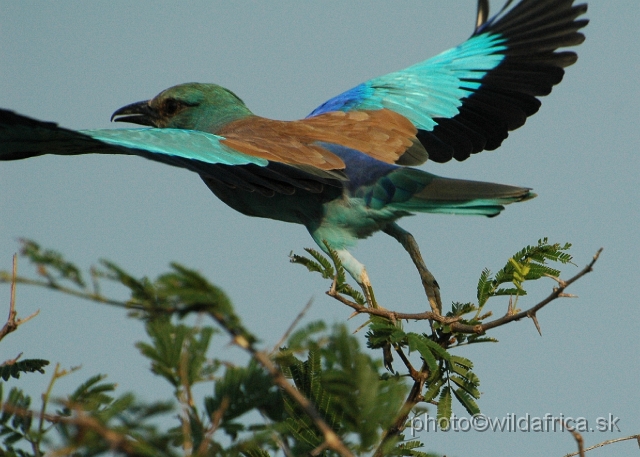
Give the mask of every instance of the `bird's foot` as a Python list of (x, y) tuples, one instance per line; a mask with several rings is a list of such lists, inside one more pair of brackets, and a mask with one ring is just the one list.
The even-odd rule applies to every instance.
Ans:
[(337, 293), (337, 286), (338, 276), (339, 275), (335, 274), (329, 291), (329, 295), (331, 296), (335, 296)]
[(379, 306), (375, 298), (374, 292), (367, 273), (363, 267), (360, 277), (359, 285), (361, 286), (367, 304), (370, 308), (381, 309), (385, 309)]

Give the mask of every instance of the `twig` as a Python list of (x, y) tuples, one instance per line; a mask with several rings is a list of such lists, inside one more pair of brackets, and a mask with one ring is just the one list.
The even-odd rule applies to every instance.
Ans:
[(193, 442), (191, 430), (191, 420), (189, 411), (193, 406), (193, 402), (190, 385), (188, 377), (188, 366), (189, 340), (185, 339), (181, 348), (179, 364), (179, 375), (182, 386), (182, 390), (179, 394), (179, 398), (182, 408), (182, 412), (181, 423), (184, 440), (182, 445), (185, 455), (192, 455), (193, 451)]
[(502, 317), (486, 323), (480, 324), (474, 326), (465, 324), (458, 322), (451, 323), (451, 332), (482, 334), (489, 330), (526, 317), (534, 318), (539, 310), (554, 300), (561, 297), (565, 297), (564, 290), (573, 283), (588, 273), (593, 271), (593, 267), (597, 261), (603, 249), (604, 248), (600, 248), (593, 257), (590, 263), (581, 270), (581, 271), (558, 287), (554, 288), (553, 292), (548, 297), (529, 309), (515, 314), (508, 313)]
[(409, 371), (411, 377), (414, 381), (418, 381), (419, 372), (414, 368), (409, 360), (404, 353), (401, 346), (398, 345), (394, 347), (396, 351), (399, 355), (406, 367)]
[(222, 400), (219, 408), (211, 414), (210, 420), (211, 424), (206, 432), (204, 437), (195, 455), (198, 456), (205, 456), (209, 445), (212, 439), (215, 432), (216, 432), (223, 417), (230, 404), (229, 398), (225, 396)]
[[(583, 452), (584, 453), (591, 450), (606, 446), (607, 445), (623, 441), (630, 440), (634, 439), (638, 441), (639, 448), (640, 446), (640, 434), (634, 435), (625, 437), (608, 440), (602, 442), (592, 446), (584, 449)], [(573, 457), (580, 454), (580, 451), (573, 453), (567, 454), (563, 457)]]
[[(48, 421), (52, 423), (62, 423), (78, 427), (78, 435), (82, 434), (85, 430), (92, 430), (108, 442), (112, 450), (119, 451), (129, 456), (137, 456), (141, 455), (136, 446), (136, 442), (126, 436), (108, 428), (103, 425), (96, 419), (87, 415), (76, 407), (71, 409), (76, 411), (77, 417), (70, 417), (40, 413), (30, 410), (13, 406), (13, 405), (5, 403), (0, 403), (0, 411), (23, 417), (38, 418)], [(65, 447), (65, 451), (52, 452), (51, 455), (69, 455)]]
[(313, 456), (317, 456), (323, 453), (328, 447), (326, 441), (322, 443), (310, 452), (310, 455)]
[(0, 364), (0, 367), (5, 366), (13, 365), (17, 363), (19, 359), (23, 354), (21, 351), (15, 358), (7, 360), (4, 362)]
[(442, 311), (442, 305), (439, 286), (433, 274), (428, 270), (420, 252), (419, 247), (413, 236), (395, 223), (387, 225), (383, 231), (397, 240), (405, 249), (409, 254), (414, 264), (418, 271), (432, 311), (440, 315)]
[(565, 421), (558, 419), (557, 421), (567, 429), (573, 436), (578, 446), (578, 451), (575, 455), (580, 455), (580, 457), (585, 457), (584, 442), (582, 435), (578, 432), (571, 426), (567, 425)]
[[(94, 292), (86, 292), (80, 291), (47, 281), (37, 280), (21, 277), (15, 277), (15, 284), (23, 284), (46, 288), (69, 295), (98, 303), (125, 309), (147, 312), (156, 312), (165, 314), (169, 314), (184, 311), (182, 308), (169, 307), (158, 309), (152, 309), (139, 304), (111, 299)], [(12, 282), (9, 275), (4, 271), (0, 271), (0, 283)], [(39, 313), (39, 311), (23, 319), (20, 323), (25, 322), (34, 317)]]
[(35, 312), (23, 319), (17, 319), (17, 312), (15, 308), (16, 304), (16, 283), (18, 282), (17, 275), (17, 254), (14, 254), (13, 259), (13, 264), (11, 280), (9, 314), (6, 322), (0, 330), (0, 340), (2, 340), (5, 336), (14, 331), (22, 324), (34, 318), (39, 312), (39, 310)]
[(16, 330), (18, 326), (16, 320), (17, 313), (15, 309), (15, 288), (17, 272), (17, 256), (18, 255), (14, 254), (13, 259), (13, 265), (11, 285), (10, 294), (10, 307), (8, 316), (7, 321), (0, 331), (0, 341), (8, 334)]
[(287, 339), (301, 320), (311, 307), (313, 301), (314, 300), (310, 299), (305, 306), (296, 317), (292, 322), (288, 328), (278, 342), (276, 343), (271, 351), (271, 354), (275, 353), (282, 345)]
[(408, 417), (412, 409), (420, 402), (424, 400), (422, 393), (423, 387), (428, 377), (427, 366), (424, 362), (421, 370), (418, 372), (413, 385), (407, 398), (394, 422), (384, 433), (380, 443), (372, 457), (384, 457), (386, 448), (388, 442), (401, 434), (404, 429)]
[[(128, 309), (139, 309), (144, 310), (143, 308), (134, 306), (126, 302), (109, 299), (101, 295), (93, 293), (82, 292), (47, 281), (37, 280), (20, 277), (15, 277), (15, 284), (22, 284), (33, 285), (54, 290), (77, 297), (105, 304)], [(12, 282), (7, 273), (3, 271), (0, 271), (0, 283), (7, 282)]]
[(462, 317), (456, 317), (452, 318), (443, 316), (439, 313), (429, 311), (421, 313), (403, 313), (381, 308), (370, 308), (349, 300), (335, 291), (330, 290), (325, 293), (355, 310), (355, 314), (363, 313), (387, 318), (392, 322), (399, 319), (404, 320), (433, 320), (448, 325), (459, 321)]
[[(524, 311), (514, 314), (511, 305), (507, 313), (502, 317), (482, 324), (474, 325), (470, 325), (461, 323), (462, 317), (445, 317), (438, 313), (431, 312), (415, 313), (402, 313), (390, 310), (369, 308), (349, 300), (335, 291), (329, 290), (327, 294), (344, 304), (354, 309), (355, 313), (360, 313), (374, 315), (386, 318), (392, 321), (399, 319), (412, 320), (432, 320), (450, 326), (452, 332), (472, 334), (482, 334), (490, 329), (495, 328), (526, 317), (533, 319), (535, 325), (537, 322), (536, 313), (545, 306), (557, 298), (568, 297), (572, 295), (564, 293), (564, 290), (583, 276), (592, 271), (594, 265), (598, 259), (602, 249), (601, 247), (594, 256), (591, 262), (577, 274), (568, 280), (562, 281), (563, 285), (555, 288), (549, 296), (534, 306)], [(540, 333), (539, 324), (536, 327)]]
[(596, 253), (590, 263), (577, 274), (568, 280), (559, 280), (560, 286), (555, 288), (551, 294), (534, 306), (518, 313), (513, 313), (513, 309), (511, 304), (506, 314), (502, 317), (482, 324), (470, 325), (461, 323), (462, 317), (446, 317), (436, 312), (410, 313), (403, 313), (381, 308), (369, 308), (352, 301), (339, 294), (333, 287), (325, 293), (330, 296), (353, 309), (355, 314), (369, 314), (386, 318), (393, 322), (398, 319), (411, 320), (432, 320), (450, 326), (452, 332), (471, 334), (484, 334), (487, 330), (501, 326), (526, 317), (533, 319), (539, 334), (541, 331), (537, 319), (536, 313), (546, 305), (558, 298), (572, 298), (576, 296), (564, 292), (566, 288), (588, 273), (592, 271), (603, 249), (601, 247)]

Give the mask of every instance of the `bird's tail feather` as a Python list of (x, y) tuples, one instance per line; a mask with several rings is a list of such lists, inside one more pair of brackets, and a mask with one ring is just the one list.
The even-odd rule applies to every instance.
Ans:
[(412, 212), (420, 212), (496, 216), (504, 209), (504, 205), (533, 198), (537, 195), (528, 188), (485, 182), (462, 180), (441, 177), (412, 168), (399, 168), (380, 179), (372, 186), (364, 197), (368, 205), (376, 210), (385, 207)]

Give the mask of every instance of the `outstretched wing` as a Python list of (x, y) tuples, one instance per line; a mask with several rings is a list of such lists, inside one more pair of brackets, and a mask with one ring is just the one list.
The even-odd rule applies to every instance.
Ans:
[(346, 179), (342, 171), (344, 164), (341, 159), (326, 149), (318, 148), (313, 156), (280, 154), (277, 146), (271, 151), (253, 151), (249, 155), (227, 144), (224, 137), (200, 131), (173, 129), (107, 129), (76, 131), (62, 128), (53, 123), (40, 121), (0, 108), (0, 160), (16, 160), (45, 154), (72, 155), (94, 153), (135, 155), (193, 171), (204, 177), (220, 181), (229, 186), (270, 195), (276, 192), (291, 194), (298, 188), (314, 192), (321, 192), (324, 184), (335, 185), (340, 181)]
[(333, 111), (370, 110), (388, 109), (397, 112), (411, 121), (418, 130), (417, 136), (431, 160), (442, 163), (454, 158), (461, 161), (480, 151), (497, 149), (510, 131), (523, 126), (527, 117), (537, 112), (541, 104), (537, 97), (549, 94), (553, 86), (562, 80), (564, 73), (563, 69), (577, 61), (577, 54), (569, 51), (557, 52), (558, 48), (577, 45), (584, 41), (584, 37), (579, 31), (589, 21), (576, 19), (587, 11), (587, 5), (573, 5), (573, 0), (523, 0), (509, 10), (510, 0), (498, 15), (488, 20), (488, 2), (479, 0), (478, 17), (475, 33), (466, 42), (439, 55), (400, 71), (370, 80), (326, 102), (311, 113), (311, 117)]

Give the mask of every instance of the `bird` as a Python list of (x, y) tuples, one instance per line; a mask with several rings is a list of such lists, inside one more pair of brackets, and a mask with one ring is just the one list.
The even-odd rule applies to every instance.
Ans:
[(195, 172), (219, 199), (241, 214), (303, 225), (324, 253), (335, 253), (345, 269), (361, 287), (370, 306), (375, 305), (366, 268), (350, 252), (357, 242), (381, 230), (397, 238), (404, 233), (396, 221), (415, 212), (497, 216), (507, 204), (529, 200), (536, 195), (527, 187), (441, 177), (416, 167), (424, 164), (462, 161), (484, 150), (494, 150), (541, 107), (539, 97), (547, 95), (564, 78), (565, 68), (577, 62), (577, 53), (563, 48), (580, 45), (586, 39), (580, 30), (587, 25), (587, 4), (574, 4), (575, 0), (519, 0), (509, 0), (497, 14), (490, 17), (488, 0), (479, 0), (474, 31), (467, 41), (423, 62), (364, 82), (323, 103), (303, 119), (291, 121), (273, 120), (255, 115), (233, 91), (212, 83), (185, 83), (168, 88), (149, 100), (133, 103), (116, 110), (110, 120), (141, 125), (137, 128), (81, 130), (76, 131), (0, 108), (0, 161), (17, 160), (48, 154), (71, 155), (94, 153), (134, 155)]

